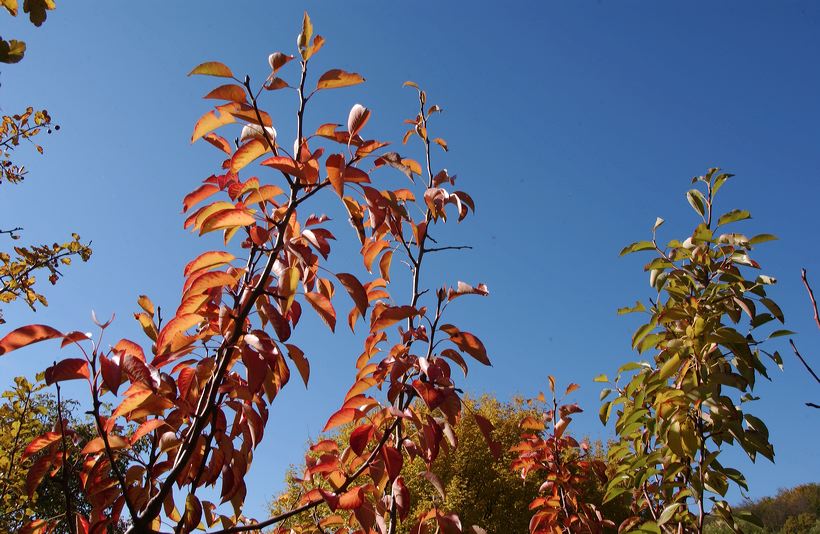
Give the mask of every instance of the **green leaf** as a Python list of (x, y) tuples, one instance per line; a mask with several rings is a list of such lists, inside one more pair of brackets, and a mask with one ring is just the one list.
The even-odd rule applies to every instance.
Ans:
[(10, 64), (19, 62), (24, 56), (26, 49), (26, 44), (22, 41), (14, 40), (6, 41), (0, 38), (0, 62)]
[(751, 238), (748, 242), (752, 245), (755, 245), (761, 243), (769, 241), (777, 240), (778, 239), (775, 235), (769, 234), (760, 234)]
[(677, 353), (664, 363), (659, 372), (659, 376), (662, 380), (666, 380), (671, 376), (678, 370), (680, 362), (680, 357)]
[(718, 226), (720, 226), (734, 222), (742, 220), (751, 219), (751, 214), (746, 210), (742, 210), (736, 209), (731, 211), (720, 216), (718, 220)]
[(600, 374), (594, 378), (594, 382), (602, 382), (604, 383), (609, 382), (608, 376), (604, 374)]
[(631, 244), (621, 250), (620, 256), (622, 256), (635, 252), (646, 250), (654, 250), (655, 246), (652, 242), (648, 241), (640, 241)]
[(712, 240), (713, 236), (712, 232), (705, 223), (701, 223), (695, 230), (692, 236), (692, 241), (696, 243), (705, 241), (707, 242)]
[(784, 323), (784, 315), (782, 311), (778, 305), (772, 300), (768, 298), (764, 297), (759, 300), (772, 314), (775, 317), (782, 323)]
[(706, 207), (706, 199), (700, 191), (696, 189), (691, 189), (693, 190), (688, 191), (686, 195), (689, 203), (692, 207), (701, 217), (705, 217)]
[(646, 309), (641, 301), (636, 301), (636, 304), (632, 307), (624, 307), (617, 310), (617, 315), (622, 315), (630, 313), (641, 312), (645, 311)]
[(641, 340), (653, 330), (656, 326), (656, 322), (654, 320), (649, 323), (643, 325), (636, 330), (632, 338), (632, 348), (636, 349)]
[(712, 196), (716, 195), (718, 191), (727, 180), (734, 175), (726, 173), (722, 173), (717, 176), (714, 180), (712, 188)]
[(777, 330), (771, 333), (769, 336), (770, 339), (780, 337), (794, 335), (797, 333), (795, 332), (790, 330), (780, 329), (782, 330)]
[(658, 525), (662, 525), (669, 521), (673, 516), (678, 509), (682, 506), (682, 503), (675, 503), (669, 505), (665, 507), (658, 519)]

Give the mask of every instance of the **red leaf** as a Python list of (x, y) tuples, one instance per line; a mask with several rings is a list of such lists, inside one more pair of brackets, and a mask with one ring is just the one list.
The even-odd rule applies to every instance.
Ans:
[(61, 434), (57, 432), (46, 432), (31, 441), (24, 451), (21, 457), (21, 461), (26, 459), (47, 446), (57, 441), (61, 438)]
[(407, 516), (410, 510), (410, 504), (411, 504), (409, 491), (405, 485), (403, 477), (399, 476), (394, 481), (392, 487), (392, 495), (398, 511), (400, 519), (404, 520)]
[(0, 340), (0, 355), (4, 354), (31, 344), (50, 339), (63, 337), (63, 334), (51, 327), (44, 325), (29, 325), (14, 330)]
[(46, 369), (45, 374), (46, 385), (50, 385), (56, 382), (79, 379), (89, 379), (89, 375), (88, 364), (85, 359), (79, 358), (69, 358), (58, 362), (54, 365)]
[(341, 425), (349, 423), (357, 419), (362, 415), (359, 410), (352, 408), (342, 408), (335, 413), (330, 417), (322, 431), (322, 432), (326, 432), (331, 429)]
[(372, 424), (366, 424), (356, 428), (351, 434), (349, 440), (351, 448), (356, 455), (361, 455), (366, 449), (368, 443), (373, 434), (374, 428)]
[(39, 486), (45, 475), (51, 467), (53, 459), (51, 456), (44, 456), (38, 459), (29, 469), (25, 483), (25, 487), (26, 495), (31, 499)]
[(388, 475), (390, 481), (394, 480), (401, 472), (403, 464), (403, 458), (401, 453), (394, 447), (387, 445), (385, 445), (382, 450), (382, 455)]
[(100, 359), (100, 368), (104, 385), (115, 395), (116, 395), (118, 388), (122, 381), (121, 367), (111, 359), (101, 354)]

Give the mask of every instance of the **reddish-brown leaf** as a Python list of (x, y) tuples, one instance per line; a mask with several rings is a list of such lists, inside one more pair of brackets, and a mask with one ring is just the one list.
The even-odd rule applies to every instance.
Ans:
[(46, 455), (36, 461), (29, 469), (25, 483), (25, 491), (27, 496), (31, 499), (42, 481), (45, 475), (52, 466), (53, 458), (52, 456)]
[(336, 276), (342, 284), (354, 302), (360, 313), (364, 316), (369, 305), (367, 293), (363, 286), (354, 275), (347, 273), (337, 273)]
[(304, 295), (311, 305), (323, 321), (327, 324), (331, 331), (335, 331), (336, 316), (335, 311), (329, 299), (321, 293), (309, 292)]
[(46, 385), (50, 385), (56, 382), (79, 379), (88, 379), (90, 375), (87, 360), (80, 358), (69, 358), (60, 361), (46, 369), (45, 374)]
[(305, 357), (303, 351), (296, 346), (291, 344), (285, 344), (288, 351), (288, 355), (295, 364), (306, 387), (307, 387), (310, 373), (310, 366), (309, 361)]
[(481, 341), (474, 335), (468, 332), (460, 331), (457, 327), (448, 324), (440, 326), (440, 330), (450, 335), (450, 340), (459, 347), (459, 349), (469, 354), (484, 365), (490, 366), (491, 364), (487, 354), (486, 349)]

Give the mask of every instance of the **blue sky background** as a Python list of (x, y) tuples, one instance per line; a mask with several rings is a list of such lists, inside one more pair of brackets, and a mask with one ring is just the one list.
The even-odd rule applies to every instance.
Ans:
[[(473, 251), (436, 257), (427, 282), (486, 281), (492, 293), (488, 300), (458, 301), (450, 320), (484, 339), (495, 366), (472, 369), (464, 385), (472, 394), (533, 395), (543, 388), (548, 374), (583, 385), (576, 397), (588, 411), (576, 420), (575, 432), (603, 440), (612, 434), (597, 421), (599, 385), (591, 379), (631, 359), (629, 338), (639, 318), (618, 318), (615, 309), (651, 296), (641, 257), (618, 258), (622, 246), (648, 236), (656, 215), (666, 218), (661, 238), (685, 238), (696, 222), (684, 196), (691, 177), (717, 165), (737, 175), (722, 191), (718, 209), (747, 208), (755, 218), (736, 227), (747, 234), (776, 233), (782, 240), (762, 246), (754, 256), (780, 283), (773, 290), (804, 354), (820, 366), (820, 338), (799, 280), (799, 269), (806, 266), (820, 290), (817, 205), (820, 177), (820, 4), (813, 2), (416, 2), (244, 2), (232, 10), (223, 2), (116, 3), (61, 2), (41, 29), (5, 16), (3, 36), (26, 39), (29, 51), (22, 63), (1, 68), (0, 107), (5, 115), (31, 105), (47, 107), (62, 127), (58, 135), (43, 139), (46, 156), (21, 149), (31, 175), (22, 186), (2, 186), (0, 227), (24, 226), (26, 242), (55, 240), (76, 231), (94, 243), (93, 261), (66, 269), (66, 279), (46, 292), (52, 306), (32, 314), (22, 305), (5, 306), (8, 326), (40, 321), (62, 329), (92, 329), (89, 312), (118, 315), (110, 342), (124, 336), (142, 340), (131, 315), (142, 292), (171, 311), (177, 305), (184, 263), (219, 240), (197, 238), (182, 230), (181, 198), (217, 169), (221, 158), (208, 144), (189, 145), (193, 124), (211, 105), (200, 98), (221, 80), (184, 76), (196, 63), (217, 59), (258, 81), (268, 75), (266, 55), (279, 49), (293, 54), (302, 12), (307, 7), (326, 45), (313, 62), (314, 75), (336, 67), (363, 73), (368, 83), (323, 94), (308, 111), (308, 125), (345, 121), (350, 106), (358, 101), (372, 109), (369, 135), (400, 141), (403, 119), (416, 113), (414, 94), (400, 85), (408, 78), (419, 82), (446, 111), (431, 130), (449, 141), (451, 153), (435, 155), (434, 166), (448, 168), (477, 201), (478, 214), (446, 235), (475, 247)], [(273, 407), (266, 441), (257, 451), (249, 482), (248, 513), (263, 516), (264, 503), (281, 488), (286, 466), (301, 461), (305, 440), (315, 437), (352, 382), (361, 342), (341, 325), (335, 337), (308, 312), (296, 338), (311, 359), (314, 374), (307, 392), (295, 378)], [(746, 469), (753, 498), (818, 478), (818, 413), (803, 406), (818, 390), (783, 341), (778, 344), (787, 366), (755, 390), (763, 398), (752, 410), (769, 424), (777, 454), (774, 466), (763, 460), (752, 468), (744, 457), (733, 455), (734, 465)], [(57, 357), (55, 345), (40, 345), (0, 359), (0, 387), (6, 388), (16, 374), (34, 375)], [(265, 102), (283, 139), (293, 139), (293, 95), (274, 94)], [(338, 217), (339, 251), (352, 243), (349, 226)], [(338, 214), (330, 192), (315, 210)], [(401, 174), (383, 173), (384, 184), (406, 185)], [(334, 265), (349, 265), (355, 256), (340, 251)]]

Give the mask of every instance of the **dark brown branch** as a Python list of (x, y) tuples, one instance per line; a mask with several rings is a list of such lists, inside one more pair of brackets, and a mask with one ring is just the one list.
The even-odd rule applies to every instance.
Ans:
[[(213, 532), (212, 534), (230, 534), (261, 529), (281, 522), (289, 518), (309, 510), (323, 503), (324, 499), (310, 502), (261, 522), (245, 525), (240, 525)], [(384, 433), (379, 443), (374, 449), (362, 465), (352, 474), (347, 477), (345, 481), (338, 489), (335, 493), (343, 493), (365, 471), (376, 458), (379, 453), (401, 421), (398, 417)]]
[(789, 341), (795, 354), (807, 370), (818, 383), (820, 383), (820, 378), (809, 365), (802, 356), (799, 352), (794, 342), (790, 339)]
[(61, 393), (59, 382), (54, 385), (56, 385), (58, 425), (60, 429), (61, 447), (63, 455), (62, 483), (65, 500), (65, 514), (68, 531), (73, 534), (76, 530), (72, 511), (73, 509), (69, 480), (70, 474), (68, 468), (69, 464), (68, 459), (68, 451), (65, 433), (65, 423), (63, 418), (62, 409)]
[(805, 287), (807, 291), (812, 305), (814, 314), (814, 319), (816, 324), (820, 329), (820, 314), (818, 314), (818, 306), (814, 295), (811, 287), (808, 281), (807, 276), (807, 272), (804, 267), (801, 271), (801, 278)]
[(426, 248), (424, 252), (436, 252), (450, 250), (460, 250), (471, 249), (474, 247), (465, 245), (463, 246), (446, 246), (430, 248)]

